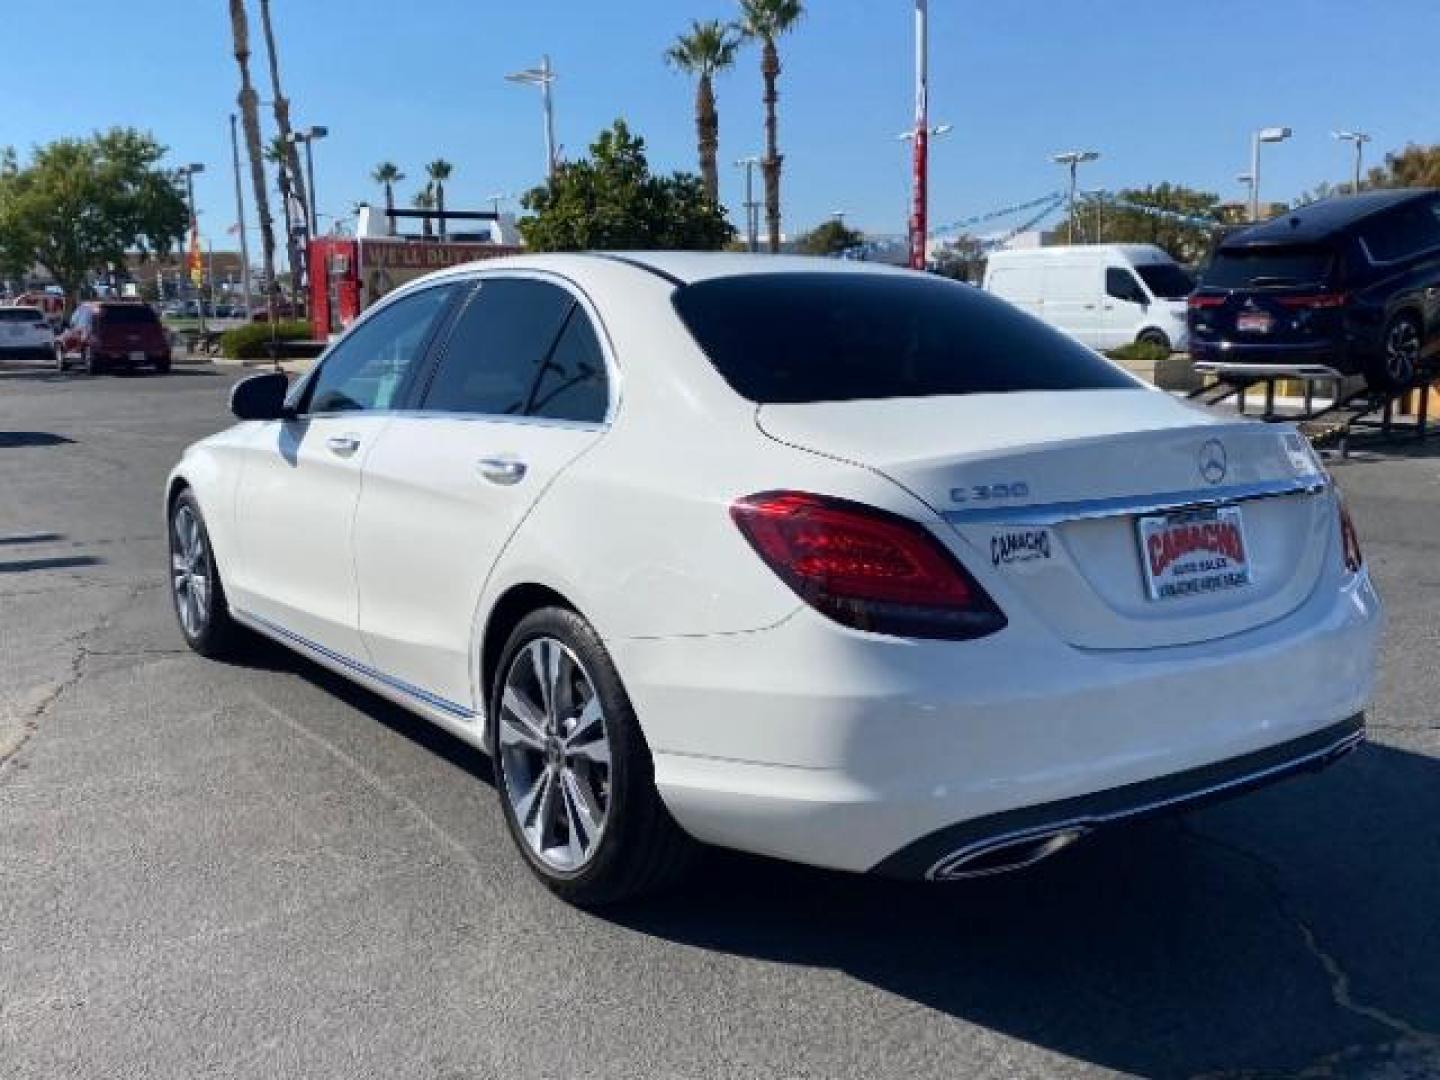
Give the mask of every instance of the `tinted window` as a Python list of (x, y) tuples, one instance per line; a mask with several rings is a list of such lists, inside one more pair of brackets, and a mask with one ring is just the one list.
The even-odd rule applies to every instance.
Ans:
[(304, 411), (316, 413), (394, 408), (406, 379), (423, 353), (427, 341), (456, 286), (437, 286), (409, 295), (390, 304), (363, 321), (329, 353), (311, 385), (309, 406)]
[(1132, 389), (1138, 384), (1083, 345), (980, 290), (925, 275), (855, 273), (758, 274), (713, 279), (682, 287), (673, 295), (676, 310), (718, 371), (741, 396), (756, 402), (811, 402), (1012, 392), (1029, 390)]
[(1384, 262), (1403, 259), (1440, 246), (1440, 220), (1436, 216), (1434, 203), (1415, 203), (1402, 206), (1381, 215), (1361, 226), (1360, 235), (1373, 259)]
[(492, 415), (530, 416), (580, 421), (603, 421), (607, 406), (605, 366), (598, 340), (588, 317), (566, 290), (544, 282), (524, 279), (486, 279), (457, 322), (424, 403), (425, 409)]
[(1166, 299), (1174, 300), (1185, 299), (1195, 288), (1195, 281), (1188, 272), (1178, 265), (1167, 263), (1140, 264), (1136, 269), (1141, 278), (1155, 296)]
[(28, 323), (44, 321), (44, 314), (36, 308), (0, 307), (0, 322)]
[(156, 323), (157, 319), (155, 312), (147, 305), (139, 304), (106, 306), (100, 309), (102, 323), (110, 326), (119, 325), (144, 325)]
[(1110, 267), (1106, 271), (1106, 294), (1113, 298), (1132, 303), (1149, 303), (1149, 298), (1133, 274), (1127, 269)]
[(1202, 273), (1201, 284), (1210, 287), (1232, 289), (1327, 284), (1335, 262), (1334, 253), (1330, 248), (1319, 246), (1256, 246), (1252, 247), (1220, 248)]

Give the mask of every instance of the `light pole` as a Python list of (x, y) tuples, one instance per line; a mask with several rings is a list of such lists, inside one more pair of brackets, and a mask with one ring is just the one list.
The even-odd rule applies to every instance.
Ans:
[(1052, 155), (1052, 162), (1068, 167), (1069, 179), (1069, 191), (1068, 195), (1069, 209), (1067, 232), (1067, 244), (1073, 244), (1075, 226), (1078, 164), (1096, 161), (1100, 155), (1097, 151), (1088, 150), (1062, 152)]
[(547, 178), (553, 179), (558, 164), (555, 143), (553, 101), (551, 87), (557, 77), (551, 66), (548, 54), (542, 57), (542, 62), (539, 68), (531, 68), (505, 75), (506, 80), (519, 84), (538, 86), (541, 90), (544, 119), (547, 172)]
[(1272, 126), (1256, 130), (1252, 136), (1252, 143), (1250, 197), (1250, 218), (1252, 222), (1259, 220), (1260, 200), (1260, 147), (1262, 143), (1279, 143), (1292, 135), (1292, 129), (1287, 126)]
[(754, 254), (758, 249), (758, 211), (759, 205), (754, 198), (753, 177), (755, 167), (761, 164), (761, 157), (754, 155), (737, 160), (734, 165), (745, 169), (745, 199), (747, 234), (747, 249)]
[[(193, 254), (198, 253), (198, 221), (193, 184), (193, 176), (204, 171), (206, 166), (202, 163), (190, 163), (179, 168), (176, 173), (185, 179), (191, 227), (191, 250), (187, 255), (187, 264)], [(198, 302), (200, 334), (204, 334), (206, 329), (205, 316), (205, 308), (203, 296), (196, 288), (197, 293), (202, 297)], [(191, 286), (196, 285), (191, 271)]]
[(1332, 132), (1332, 136), (1336, 140), (1353, 142), (1355, 153), (1353, 194), (1359, 192), (1362, 178), (1363, 150), (1364, 143), (1371, 141), (1371, 137), (1367, 132), (1344, 130)]
[(318, 235), (317, 193), (315, 185), (312, 146), (313, 142), (328, 136), (328, 127), (314, 125), (304, 131), (292, 132), (288, 138), (294, 144), (304, 143), (308, 192), (308, 228), (311, 239)]
[(928, 109), (928, 0), (914, 0), (915, 35), (915, 113), (913, 135), (913, 162), (912, 203), (910, 223), (910, 268), (924, 271), (926, 263), (926, 241), (928, 233), (928, 138), (929, 134)]
[(252, 301), (251, 279), (245, 216), (242, 179), (236, 127), (237, 117), (232, 113), (229, 118), (236, 201), (237, 224), (242, 265), (242, 287), (246, 319), (249, 318)]

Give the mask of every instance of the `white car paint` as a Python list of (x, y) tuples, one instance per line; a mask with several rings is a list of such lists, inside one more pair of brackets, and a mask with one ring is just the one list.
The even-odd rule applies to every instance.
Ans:
[[(242, 424), (189, 447), (170, 480), (196, 492), (237, 618), (486, 749), (483, 664), (492, 613), (514, 589), (539, 585), (560, 595), (594, 626), (614, 659), (652, 751), (656, 786), (679, 825), (701, 840), (844, 870), (869, 870), (917, 840), (958, 823), (1156, 780), (1313, 736), (1360, 712), (1370, 696), (1382, 613), (1366, 572), (1343, 564), (1335, 489), (1293, 428), (1223, 420), (1147, 388), (758, 406), (730, 389), (670, 305), (677, 284), (750, 273), (909, 274), (858, 263), (658, 253), (633, 262), (586, 255), (524, 256), (447, 270), (398, 291), (379, 307), (436, 282), (537, 275), (577, 294), (600, 328), (612, 390), (608, 419), (595, 425), (395, 412)], [(756, 554), (729, 516), (734, 500), (777, 488), (839, 497), (918, 521), (997, 603), (1009, 625), (975, 641), (920, 640), (848, 629), (805, 604)], [(1189, 506), (1213, 498), (1244, 506), (1253, 554), (1254, 589), (1154, 604), (1143, 597), (1133, 518), (1144, 507)], [(1014, 529), (1044, 530), (1053, 555), (1042, 562), (1005, 564), (991, 542)], [(1212, 439), (1224, 444), (1230, 472), (1218, 487), (1197, 475), (1197, 453)], [(519, 483), (492, 484), (476, 471), (495, 459), (526, 464)], [(337, 454), (329, 439), (354, 439), (354, 451)]]
[(55, 348), (55, 336), (53, 328), (44, 311), (37, 307), (17, 306), (0, 306), (0, 358), (11, 356), (32, 359), (53, 357)]
[[(1137, 341), (1145, 333), (1162, 333), (1173, 349), (1182, 351), (1189, 346), (1185, 298), (1163, 297), (1153, 290), (1140, 272), (1143, 267), (1179, 267), (1161, 248), (1144, 244), (1062, 246), (1004, 250), (992, 253), (988, 258), (982, 287), (1095, 349), (1109, 350)], [(1107, 286), (1107, 273), (1112, 273), (1136, 291), (1128, 297)]]

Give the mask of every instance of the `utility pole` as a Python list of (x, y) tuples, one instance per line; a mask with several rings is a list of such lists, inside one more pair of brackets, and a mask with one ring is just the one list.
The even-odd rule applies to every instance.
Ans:
[(758, 252), (759, 203), (755, 200), (753, 182), (754, 168), (761, 163), (761, 158), (752, 155), (734, 162), (736, 166), (745, 168), (745, 197), (747, 248), (750, 253)]
[(914, 127), (912, 208), (910, 226), (910, 265), (912, 269), (924, 271), (926, 264), (926, 243), (928, 228), (928, 0), (915, 0), (915, 123)]
[(1059, 153), (1052, 156), (1052, 162), (1068, 167), (1069, 180), (1068, 193), (1069, 211), (1067, 229), (1067, 244), (1073, 244), (1075, 237), (1077, 182), (1078, 165), (1098, 160), (1099, 152), (1091, 150), (1082, 150)]
[(531, 68), (505, 75), (506, 80), (520, 84), (537, 86), (541, 89), (547, 166), (547, 178), (553, 180), (558, 164), (554, 127), (554, 114), (552, 92), (552, 85), (557, 77), (547, 54), (542, 57), (542, 62), (539, 68)]
[(237, 135), (237, 116), (232, 112), (229, 117), (236, 200), (236, 210), (242, 268), (242, 288), (246, 318), (249, 318), (252, 302), (251, 278), (244, 204), (242, 178)]
[(1359, 193), (1362, 180), (1363, 154), (1363, 145), (1372, 139), (1367, 132), (1345, 130), (1332, 132), (1332, 136), (1337, 140), (1353, 142), (1355, 151), (1354, 176), (1352, 194)]

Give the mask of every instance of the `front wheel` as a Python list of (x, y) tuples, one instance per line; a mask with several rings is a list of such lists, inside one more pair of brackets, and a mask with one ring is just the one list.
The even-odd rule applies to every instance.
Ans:
[(189, 648), (206, 657), (216, 658), (233, 653), (243, 629), (231, 618), (219, 569), (199, 505), (191, 492), (187, 490), (177, 496), (172, 505), (168, 531), (169, 540), (171, 596), (183, 636)]
[(670, 817), (655, 788), (651, 755), (616, 669), (596, 632), (576, 612), (548, 607), (525, 617), (512, 634), (498, 666), (490, 710), (497, 790), (510, 834), (533, 872), (559, 897), (577, 905), (598, 905), (626, 900), (677, 881), (688, 866), (695, 846)]
[(1167, 335), (1161, 330), (1150, 328), (1141, 332), (1137, 337), (1137, 344), (1150, 345), (1164, 349), (1167, 353), (1171, 351), (1171, 342)]
[(1395, 316), (1387, 325), (1381, 340), (1381, 352), (1367, 368), (1367, 380), (1373, 388), (1383, 390), (1397, 390), (1413, 382), (1419, 367), (1423, 343), (1423, 333), (1418, 318), (1411, 313), (1402, 313)]

